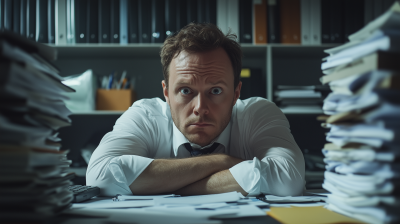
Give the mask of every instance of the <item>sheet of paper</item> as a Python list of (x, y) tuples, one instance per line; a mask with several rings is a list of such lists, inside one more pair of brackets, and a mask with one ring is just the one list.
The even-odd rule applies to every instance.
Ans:
[(122, 201), (123, 200), (151, 200), (157, 198), (161, 198), (172, 197), (176, 195), (174, 194), (171, 194), (167, 195), (124, 195), (118, 196), (118, 200)]
[(219, 203), (217, 202), (230, 202), (239, 200), (240, 198), (244, 198), (240, 193), (236, 192), (227, 192), (229, 193), (215, 194), (206, 195), (192, 196), (183, 197), (163, 198), (156, 198), (154, 199), (155, 205), (172, 204), (185, 204), (189, 205), (194, 204)]
[(327, 198), (326, 197), (318, 196), (293, 196), (295, 197), (290, 196), (282, 197), (271, 195), (265, 195), (265, 199), (271, 203), (274, 202), (316, 202), (323, 201)]
[(348, 223), (364, 223), (362, 222), (342, 215), (331, 211), (321, 206), (317, 207), (272, 207), (270, 211), (266, 213), (281, 222), (287, 224), (315, 224)]
[(74, 203), (71, 208), (92, 208), (90, 209), (99, 208), (129, 208), (140, 207), (153, 206), (154, 204), (153, 200), (138, 200), (118, 201), (113, 201), (112, 198), (109, 197), (105, 198), (98, 198), (87, 201), (88, 202)]

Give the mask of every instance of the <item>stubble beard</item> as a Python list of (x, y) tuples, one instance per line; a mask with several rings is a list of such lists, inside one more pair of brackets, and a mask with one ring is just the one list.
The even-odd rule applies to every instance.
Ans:
[[(209, 144), (216, 138), (220, 135), (229, 123), (232, 115), (233, 107), (233, 101), (228, 115), (227, 116), (223, 116), (223, 120), (220, 124), (217, 131), (214, 134), (204, 141), (198, 141), (202, 139), (198, 139), (197, 135), (193, 135), (186, 133), (185, 129), (189, 124), (194, 123), (199, 121), (204, 122), (211, 121), (208, 119), (203, 117), (199, 119), (195, 120), (192, 119), (188, 121), (182, 126), (179, 119), (177, 119), (178, 115), (173, 110), (171, 106), (170, 108), (171, 116), (173, 121), (175, 125), (178, 129), (185, 137), (185, 138), (189, 140), (189, 142), (194, 143), (203, 147)], [(170, 106), (169, 102), (168, 103)]]

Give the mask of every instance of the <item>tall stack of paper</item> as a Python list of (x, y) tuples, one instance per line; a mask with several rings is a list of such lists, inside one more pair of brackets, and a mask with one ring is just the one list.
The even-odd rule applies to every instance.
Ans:
[(66, 157), (66, 151), (60, 151), (60, 140), (57, 136), (57, 129), (70, 124), (70, 112), (64, 105), (62, 92), (73, 90), (61, 83), (61, 78), (58, 74), (58, 70), (47, 61), (55, 59), (56, 51), (50, 47), (28, 40), (6, 31), (0, 33), (0, 160), (0, 216), (2, 220), (29, 220), (46, 218), (70, 206), (73, 195), (68, 190), (72, 176), (65, 171), (71, 162)]
[(323, 187), (331, 192), (327, 201), (329, 209), (370, 223), (400, 223), (400, 198), (399, 194), (400, 180), (400, 137), (400, 26), (400, 3), (395, 3), (387, 12), (350, 37), (350, 43), (325, 51), (330, 54), (322, 65), (323, 72), (327, 75), (321, 78), (323, 83), (329, 83), (333, 92), (324, 100), (323, 111), (327, 114), (325, 126), (331, 129), (326, 137), (330, 143), (326, 144), (323, 150), (325, 157), (326, 169)]

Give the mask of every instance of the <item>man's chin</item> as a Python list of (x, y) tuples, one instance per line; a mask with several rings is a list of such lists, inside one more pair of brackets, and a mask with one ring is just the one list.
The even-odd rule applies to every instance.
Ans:
[(198, 145), (202, 146), (202, 147), (207, 145), (210, 144), (213, 139), (214, 138), (210, 137), (211, 136), (203, 132), (196, 132), (198, 133), (190, 134), (188, 133), (184, 136), (192, 143), (194, 143)]

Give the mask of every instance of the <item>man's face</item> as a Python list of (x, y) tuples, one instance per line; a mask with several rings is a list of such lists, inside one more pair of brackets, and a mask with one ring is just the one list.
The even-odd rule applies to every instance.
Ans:
[(169, 84), (167, 89), (165, 81), (162, 81), (163, 91), (166, 100), (170, 107), (173, 121), (177, 127), (188, 140), (201, 146), (204, 146), (210, 143), (222, 132), (230, 121), (232, 109), (236, 102), (240, 93), (241, 83), (234, 89), (234, 78), (233, 69), (229, 57), (221, 47), (217, 49), (210, 51), (198, 53), (192, 53), (182, 52), (175, 58), (171, 61), (169, 69)]

